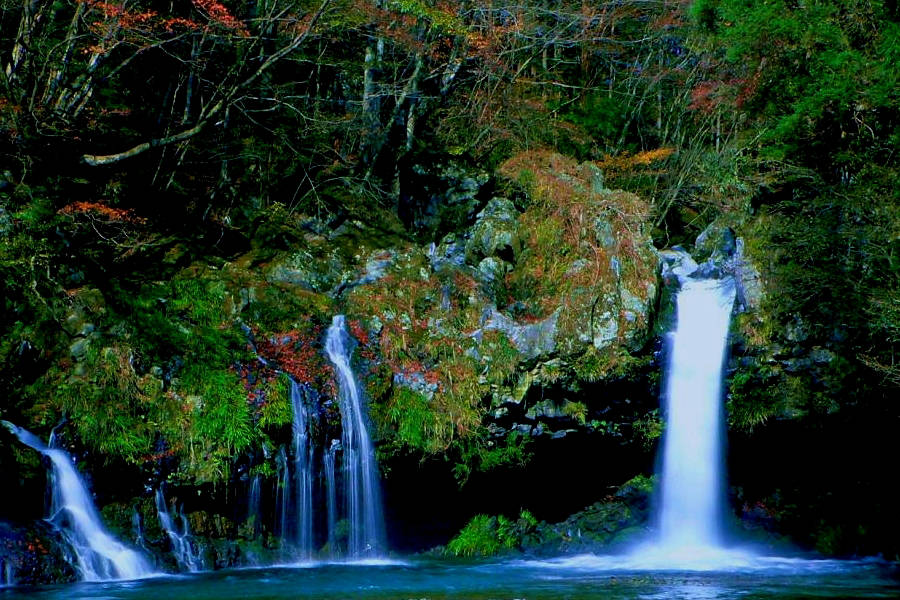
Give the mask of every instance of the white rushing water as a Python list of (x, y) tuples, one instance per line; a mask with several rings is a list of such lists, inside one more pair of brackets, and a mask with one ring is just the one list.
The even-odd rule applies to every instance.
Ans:
[(161, 487), (156, 492), (155, 499), (158, 517), (162, 528), (170, 539), (173, 555), (180, 570), (191, 572), (197, 572), (204, 567), (199, 547), (195, 544), (190, 531), (189, 523), (184, 515), (180, 515), (180, 528), (175, 525)]
[(340, 446), (339, 440), (331, 440), (331, 444), (327, 449), (324, 458), (325, 475), (326, 479), (327, 507), (327, 520), (328, 542), (329, 553), (331, 557), (335, 557), (337, 550), (337, 494), (335, 472), (335, 455)]
[(252, 477), (248, 498), (246, 523), (250, 525), (254, 539), (260, 536), (262, 529), (262, 507), (261, 478), (258, 473)]
[(36, 450), (50, 459), (52, 467), (50, 475), (51, 501), (51, 511), (48, 520), (57, 526), (74, 554), (76, 567), (84, 581), (102, 581), (120, 579), (136, 579), (154, 574), (150, 565), (142, 555), (120, 542), (107, 532), (94, 505), (88, 490), (73, 464), (71, 457), (64, 450), (48, 447), (36, 436), (24, 429), (4, 421), (4, 425), (24, 444)]
[(666, 409), (666, 427), (663, 441), (661, 481), (661, 499), (659, 519), (660, 545), (672, 548), (717, 548), (723, 546), (722, 521), (724, 515), (723, 428), (722, 370), (735, 291), (730, 280), (695, 280), (687, 279), (677, 297), (677, 318), (667, 370)]
[(384, 552), (384, 527), (378, 469), (371, 440), (367, 429), (362, 393), (350, 366), (349, 339), (343, 315), (336, 315), (328, 330), (326, 340), (326, 352), (334, 368), (338, 386), (338, 392), (343, 431), (342, 440), (343, 462), (342, 470), (345, 502), (349, 527), (348, 556), (353, 559), (376, 557)]
[(276, 503), (278, 518), (278, 534), (283, 540), (288, 538), (288, 533), (289, 515), (291, 504), (290, 466), (288, 462), (287, 456), (283, 446), (279, 451), (276, 461), (277, 468), (279, 473), (280, 483), (276, 491)]
[(300, 558), (309, 559), (313, 553), (313, 473), (314, 451), (309, 430), (309, 419), (306, 392), (294, 379), (290, 377), (290, 396), (293, 413), (292, 431), (293, 435), (293, 476), (295, 483), (295, 492), (294, 496), (296, 523), (294, 542)]
[(724, 421), (722, 380), (727, 338), (735, 294), (732, 280), (700, 280), (684, 278), (676, 300), (676, 329), (671, 335), (671, 346), (666, 372), (666, 390), (663, 398), (666, 425), (661, 452), (660, 494), (658, 512), (658, 539), (637, 548), (630, 557), (646, 568), (677, 568), (700, 569), (746, 566), (753, 555), (726, 548), (723, 534), (725, 477), (723, 443)]
[(3, 587), (15, 585), (15, 580), (13, 572), (13, 566), (11, 562), (0, 557), (0, 587)]

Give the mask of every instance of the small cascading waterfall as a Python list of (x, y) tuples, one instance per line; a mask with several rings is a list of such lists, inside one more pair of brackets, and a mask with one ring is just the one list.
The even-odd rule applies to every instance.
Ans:
[(84, 581), (101, 581), (119, 579), (136, 579), (153, 574), (150, 564), (143, 556), (120, 542), (107, 532), (94, 505), (86, 486), (72, 463), (71, 457), (62, 450), (46, 446), (37, 436), (4, 420), (4, 425), (24, 444), (36, 450), (48, 458), (52, 465), (50, 477), (51, 495), (51, 513), (47, 520), (57, 526), (74, 554), (76, 567)]
[(170, 539), (173, 555), (180, 570), (191, 572), (197, 572), (203, 568), (202, 556), (191, 535), (188, 521), (184, 515), (180, 514), (181, 528), (180, 532), (174, 522), (165, 499), (162, 486), (156, 491), (155, 500), (160, 526)]
[(0, 557), (0, 587), (15, 586), (15, 580), (13, 570), (13, 566), (11, 562)]
[(290, 396), (293, 412), (292, 432), (293, 436), (293, 476), (295, 484), (294, 503), (295, 503), (296, 527), (294, 541), (299, 557), (307, 559), (313, 555), (313, 481), (314, 447), (311, 442), (309, 416), (306, 389), (290, 378)]
[(332, 440), (324, 456), (324, 462), (326, 482), (327, 504), (327, 518), (328, 546), (331, 557), (336, 556), (337, 550), (337, 494), (335, 474), (335, 457), (336, 453), (340, 448), (340, 440)]
[(248, 499), (247, 508), (247, 515), (246, 522), (251, 527), (253, 538), (257, 538), (261, 534), (262, 528), (262, 515), (261, 478), (259, 474), (252, 476)]
[(379, 556), (384, 550), (384, 529), (378, 469), (372, 443), (368, 433), (361, 391), (350, 366), (349, 339), (343, 315), (336, 315), (327, 331), (326, 342), (326, 353), (335, 370), (338, 386), (339, 404), (343, 430), (342, 440), (343, 460), (342, 470), (345, 501), (349, 526), (349, 538), (347, 552), (351, 558), (358, 558)]
[(730, 280), (700, 280), (685, 278), (676, 299), (677, 322), (667, 367), (666, 404), (666, 428), (663, 441), (659, 520), (659, 547), (667, 552), (682, 556), (697, 556), (718, 550), (723, 546), (722, 521), (724, 516), (723, 429), (722, 384), (724, 358), (731, 314), (735, 296), (734, 282)]
[(290, 468), (285, 449), (281, 448), (276, 459), (280, 481), (276, 494), (276, 503), (278, 519), (278, 535), (284, 540), (288, 539), (289, 514), (291, 503), (291, 479)]
[(136, 508), (132, 508), (132, 513), (131, 520), (132, 526), (132, 530), (135, 536), (135, 541), (138, 546), (143, 547), (145, 546), (145, 541), (141, 517)]

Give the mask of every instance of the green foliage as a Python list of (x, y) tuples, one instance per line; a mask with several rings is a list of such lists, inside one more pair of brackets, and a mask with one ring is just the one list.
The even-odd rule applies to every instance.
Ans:
[(539, 522), (536, 518), (530, 511), (524, 509), (520, 511), (519, 521), (524, 527), (529, 529), (537, 526)]
[(418, 450), (426, 452), (433, 452), (443, 449), (445, 445), (442, 433), (436, 430), (437, 425), (437, 417), (430, 406), (427, 398), (422, 394), (407, 387), (396, 386), (387, 404), (386, 413), (381, 420), (385, 421), (394, 427), (397, 440), (401, 443)]
[(503, 443), (491, 440), (485, 440), (479, 437), (463, 438), (455, 442), (454, 447), (460, 458), (453, 469), (453, 473), (460, 485), (464, 485), (473, 471), (488, 472), (494, 469), (505, 467), (523, 467), (530, 461), (532, 454), (530, 449), (531, 439), (517, 431), (508, 433)]
[(595, 142), (607, 146), (615, 145), (627, 118), (627, 109), (616, 96), (601, 92), (592, 92), (584, 95), (580, 102), (553, 102), (549, 103), (549, 107), (554, 110), (564, 107), (560, 112), (561, 118), (574, 124), (582, 129)]
[(433, 7), (421, 0), (392, 0), (390, 4), (394, 6), (399, 13), (413, 16), (431, 23), (438, 33), (446, 35), (465, 35), (468, 31), (466, 24), (451, 11), (437, 7)]
[(641, 443), (644, 448), (648, 450), (653, 448), (662, 434), (664, 426), (659, 413), (659, 409), (653, 409), (640, 418), (635, 420), (632, 425), (633, 436)]
[(265, 383), (263, 394), (265, 399), (260, 411), (259, 427), (277, 427), (292, 423), (293, 411), (289, 396), (289, 384), (288, 377), (283, 374)]
[(654, 492), (657, 481), (657, 476), (648, 476), (639, 474), (620, 486), (616, 493), (617, 497), (632, 498), (640, 496), (648, 497)]
[(216, 280), (211, 280), (200, 277), (195, 278), (177, 279), (172, 282), (172, 289), (171, 310), (174, 311), (192, 324), (207, 327), (220, 323), (223, 318), (223, 307), (225, 295), (225, 286), (223, 282)]
[(237, 377), (232, 372), (225, 370), (216, 370), (203, 366), (190, 366), (185, 368), (179, 379), (179, 388), (183, 394), (190, 396), (199, 396), (198, 417), (195, 423), (195, 428), (198, 436), (212, 440), (216, 440), (223, 445), (223, 449), (229, 456), (239, 452), (247, 447), (252, 439), (249, 410), (244, 391)]
[[(691, 11), (701, 28), (701, 38), (726, 47), (726, 57), (746, 78), (741, 95), (748, 98), (757, 115), (770, 119), (770, 126), (764, 130), (765, 146), (761, 151), (780, 160), (803, 153), (809, 158), (819, 151), (837, 157), (837, 150), (862, 141), (879, 127), (877, 108), (898, 107), (898, 97), (884, 92), (896, 81), (896, 69), (885, 68), (882, 57), (896, 54), (896, 24), (890, 17), (889, 9), (883, 3), (827, 1), (797, 4), (782, 0), (750, 4), (737, 0), (706, 0), (693, 3)], [(839, 127), (840, 137), (834, 137)]]
[(514, 529), (514, 525), (510, 520), (503, 516), (494, 517), (482, 514), (474, 516), (465, 527), (448, 544), (447, 548), (450, 553), (456, 556), (469, 557), (489, 557), (514, 547), (518, 541)]
[(516, 347), (502, 331), (485, 331), (483, 335), (483, 341), (479, 348), (483, 358), (482, 361), (487, 365), (487, 376), (491, 384), (502, 385), (515, 373), (521, 359), (521, 355)]
[[(89, 346), (81, 362), (85, 375), (68, 377), (66, 373), (55, 368), (50, 370), (46, 379), (31, 386), (29, 395), (38, 397), (49, 394), (49, 398), (34, 402), (32, 414), (43, 426), (52, 423), (59, 417), (49, 412), (50, 404), (60, 413), (68, 416), (82, 441), (108, 457), (139, 463), (151, 448), (156, 435), (148, 421), (144, 403), (153, 399), (141, 394), (138, 378), (127, 359), (131, 351), (128, 347), (111, 346), (100, 348)], [(47, 380), (55, 382), (51, 388), (46, 388)]]
[(579, 402), (566, 402), (563, 406), (563, 413), (568, 417), (574, 420), (581, 425), (585, 425), (588, 412), (586, 404)]

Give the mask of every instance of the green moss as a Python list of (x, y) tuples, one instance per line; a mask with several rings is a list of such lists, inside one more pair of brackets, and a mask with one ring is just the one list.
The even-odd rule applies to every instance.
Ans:
[(488, 363), (487, 375), (489, 382), (498, 385), (506, 383), (515, 372), (522, 357), (518, 350), (505, 334), (499, 331), (486, 331), (483, 335), (483, 340), (479, 347), (484, 362)]
[(276, 427), (292, 423), (293, 413), (289, 397), (289, 382), (287, 376), (282, 374), (265, 384), (263, 393), (264, 401), (260, 409), (259, 427)]
[(324, 323), (334, 311), (333, 303), (327, 296), (296, 287), (276, 284), (266, 284), (254, 289), (252, 299), (244, 309), (242, 316), (265, 331), (286, 331), (311, 323)]
[(657, 481), (657, 477), (640, 474), (634, 477), (622, 485), (616, 493), (617, 496), (625, 498), (634, 498), (642, 496), (649, 497), (654, 491)]
[(132, 352), (128, 346), (109, 346), (97, 349), (96, 342), (88, 346), (79, 366), (84, 375), (69, 375), (61, 369), (51, 369), (44, 378), (29, 388), (29, 396), (49, 395), (48, 399), (35, 402), (31, 416), (44, 425), (56, 420), (58, 414), (66, 414), (83, 442), (110, 458), (123, 459), (130, 462), (140, 462), (151, 449), (156, 434), (148, 421), (144, 405), (155, 397), (155, 393), (145, 396), (139, 386), (139, 380), (129, 360)]
[(566, 402), (563, 406), (563, 414), (568, 417), (574, 419), (578, 424), (583, 425), (585, 424), (588, 413), (587, 407), (584, 403), (578, 402)]
[[(383, 412), (382, 421), (390, 424), (394, 430), (396, 438), (400, 443), (415, 449), (426, 452), (433, 452), (441, 450), (446, 447), (447, 429), (451, 429), (447, 423), (439, 424), (437, 416), (429, 405), (428, 399), (420, 393), (403, 386), (396, 386)], [(437, 430), (442, 424), (445, 429), (444, 431)]]
[(600, 352), (592, 344), (588, 350), (576, 359), (573, 363), (574, 374), (581, 380), (589, 383), (593, 383), (601, 380), (605, 374), (607, 362), (603, 358)]
[[(190, 459), (186, 467), (188, 473), (198, 482), (219, 480), (228, 476), (232, 458), (250, 445), (253, 439), (253, 428), (246, 396), (237, 376), (230, 371), (205, 368), (198, 364), (186, 368), (179, 381), (178, 389), (189, 397), (194, 407), (192, 426), (190, 432)], [(196, 449), (201, 449), (202, 453), (198, 455)]]

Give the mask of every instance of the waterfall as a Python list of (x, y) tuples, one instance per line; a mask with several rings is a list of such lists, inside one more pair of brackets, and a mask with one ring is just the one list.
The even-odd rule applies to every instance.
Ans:
[(136, 544), (141, 547), (145, 547), (145, 541), (141, 517), (136, 508), (132, 508), (131, 522)]
[(194, 572), (201, 570), (203, 565), (199, 550), (193, 542), (190, 531), (189, 524), (185, 516), (181, 513), (181, 531), (179, 532), (175, 525), (169, 512), (161, 486), (156, 492), (155, 499), (158, 517), (161, 526), (170, 539), (173, 555), (180, 570)]
[(677, 326), (672, 336), (672, 346), (667, 368), (667, 383), (665, 395), (666, 425), (663, 441), (659, 520), (659, 547), (682, 556), (695, 556), (719, 549), (723, 546), (722, 524), (724, 508), (722, 373), (731, 312), (736, 294), (732, 280), (698, 280), (686, 278), (676, 299)]
[(293, 423), (292, 423), (294, 463), (293, 475), (295, 482), (295, 496), (297, 527), (294, 541), (301, 558), (311, 558), (313, 551), (313, 519), (312, 492), (314, 448), (311, 443), (309, 431), (309, 417), (307, 403), (306, 390), (291, 377), (290, 382), (290, 395), (293, 412)]
[(0, 587), (13, 586), (15, 582), (12, 563), (4, 558), (0, 558)]
[(257, 538), (261, 532), (262, 507), (261, 500), (261, 478), (258, 473), (252, 477), (247, 506), (247, 516), (246, 521), (252, 529), (252, 534), (253, 538)]
[(289, 514), (291, 493), (290, 492), (290, 466), (284, 448), (281, 448), (276, 459), (276, 463), (278, 468), (280, 479), (280, 484), (276, 492), (276, 503), (278, 518), (279, 530), (278, 532), (283, 542), (287, 539), (288, 533)]
[(343, 430), (342, 440), (343, 458), (342, 473), (349, 527), (348, 555), (353, 558), (379, 556), (383, 550), (383, 519), (378, 471), (372, 444), (367, 430), (361, 391), (351, 369), (348, 344), (349, 340), (343, 315), (335, 315), (327, 333), (326, 342), (326, 352), (334, 368), (338, 386), (339, 404)]
[(335, 475), (335, 455), (340, 446), (340, 440), (331, 440), (331, 444), (326, 451), (324, 458), (325, 475), (326, 479), (327, 505), (327, 520), (328, 544), (329, 552), (333, 558), (337, 552), (337, 493)]
[(51, 513), (47, 520), (57, 526), (74, 553), (77, 568), (84, 581), (101, 581), (115, 579), (135, 579), (153, 574), (151, 568), (146, 559), (137, 552), (121, 543), (106, 531), (85, 484), (73, 465), (71, 457), (62, 450), (49, 447), (33, 434), (4, 420), (4, 425), (23, 443), (49, 458), (52, 466), (50, 477), (51, 495)]

